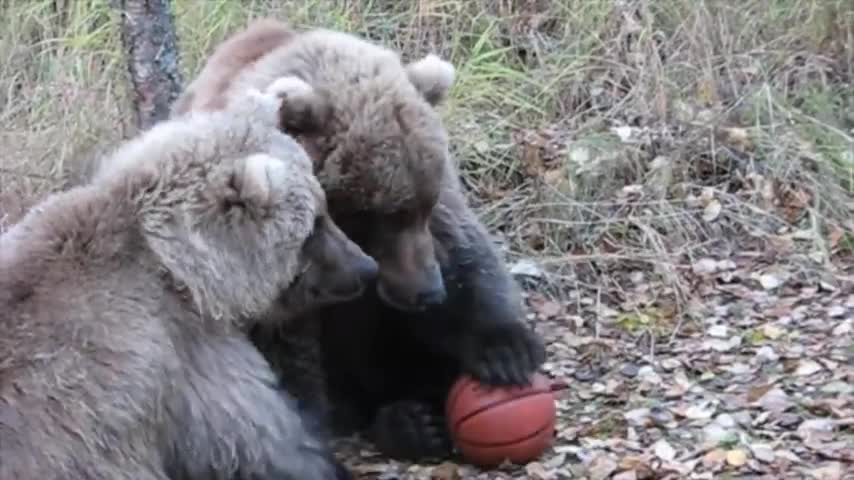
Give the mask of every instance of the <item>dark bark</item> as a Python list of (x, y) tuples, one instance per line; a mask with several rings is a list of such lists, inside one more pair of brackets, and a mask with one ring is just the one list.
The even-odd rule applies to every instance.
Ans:
[(169, 0), (113, 0), (114, 7), (118, 9), (121, 20), (121, 38), (126, 55), (132, 90), (132, 100), (138, 127), (143, 130), (168, 117), (171, 104), (181, 92), (182, 79), (179, 67), (179, 56), (175, 26)]

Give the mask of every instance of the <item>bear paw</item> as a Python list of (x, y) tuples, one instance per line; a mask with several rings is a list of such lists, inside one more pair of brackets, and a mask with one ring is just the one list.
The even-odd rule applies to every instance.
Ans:
[(465, 350), (463, 361), (463, 369), (477, 381), (492, 386), (529, 386), (533, 375), (546, 359), (545, 347), (541, 338), (524, 324), (515, 322), (495, 327), (486, 332), (478, 332), (472, 335)]
[(381, 452), (392, 457), (412, 460), (427, 457), (443, 457), (449, 455), (452, 449), (450, 437), (447, 430), (445, 417), (434, 408), (425, 403), (410, 401), (404, 401), (391, 404), (381, 408), (377, 415), (371, 432), (374, 442)]

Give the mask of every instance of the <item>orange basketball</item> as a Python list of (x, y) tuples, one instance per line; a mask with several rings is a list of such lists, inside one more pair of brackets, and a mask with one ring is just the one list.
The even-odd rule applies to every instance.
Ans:
[(556, 415), (555, 398), (548, 378), (537, 373), (528, 387), (492, 388), (483, 386), (466, 376), (458, 380), (450, 391), (446, 407), (449, 428), (453, 441), (465, 459), (473, 464), (486, 468), (494, 467), (506, 460), (516, 464), (524, 464), (536, 459), (551, 446), (554, 438)]

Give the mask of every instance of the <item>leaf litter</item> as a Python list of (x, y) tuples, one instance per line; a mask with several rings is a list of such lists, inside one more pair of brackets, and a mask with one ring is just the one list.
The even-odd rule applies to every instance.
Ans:
[(633, 305), (656, 305), (656, 286), (634, 282), (636, 291), (609, 292), (577, 289), (561, 302), (530, 291), (525, 296), (531, 325), (545, 338), (549, 355), (544, 372), (569, 386), (556, 394), (559, 415), (554, 446), (540, 458), (525, 465), (506, 464), (486, 472), (457, 457), (450, 461), (416, 464), (387, 460), (359, 439), (339, 439), (339, 448), (362, 478), (462, 480), (473, 479), (651, 479), (763, 478), (836, 480), (854, 477), (854, 352), (851, 327), (854, 316), (854, 284), (841, 284), (830, 290), (776, 267), (773, 279), (749, 273), (763, 270), (758, 256), (741, 255), (731, 259), (699, 259), (690, 269), (702, 310), (665, 336), (657, 330), (668, 305), (658, 305), (656, 311), (627, 307), (626, 298), (633, 298)]

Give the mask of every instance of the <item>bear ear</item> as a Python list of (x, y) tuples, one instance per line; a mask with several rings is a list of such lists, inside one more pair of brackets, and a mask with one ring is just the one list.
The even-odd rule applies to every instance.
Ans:
[(320, 132), (327, 122), (332, 112), (331, 105), (326, 96), (305, 81), (295, 76), (280, 77), (268, 86), (265, 93), (274, 95), (282, 100), (279, 108), (280, 126), (286, 132), (297, 134), (305, 133), (310, 134)]
[(408, 64), (406, 68), (409, 79), (416, 88), (431, 105), (436, 105), (445, 99), (455, 79), (455, 69), (453, 65), (434, 54), (429, 54), (421, 59)]
[(234, 197), (230, 200), (244, 204), (250, 207), (263, 208), (273, 203), (273, 191), (287, 180), (287, 167), (282, 160), (266, 154), (254, 154), (235, 162), (228, 178), (228, 192), (225, 196)]

